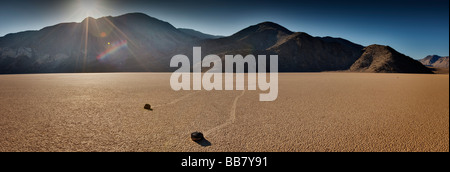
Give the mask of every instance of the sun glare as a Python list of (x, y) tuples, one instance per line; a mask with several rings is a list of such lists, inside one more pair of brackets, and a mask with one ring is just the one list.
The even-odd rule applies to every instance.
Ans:
[(79, 11), (85, 17), (91, 16), (95, 16), (98, 12), (99, 2), (98, 0), (77, 0)]

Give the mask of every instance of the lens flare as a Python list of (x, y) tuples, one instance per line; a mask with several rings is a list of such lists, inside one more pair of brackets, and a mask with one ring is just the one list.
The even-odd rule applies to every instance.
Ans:
[(100, 60), (105, 58), (112, 54), (113, 54), (121, 49), (126, 48), (127, 46), (127, 40), (123, 40), (112, 43), (108, 42), (108, 44), (109, 48), (97, 56), (97, 59)]

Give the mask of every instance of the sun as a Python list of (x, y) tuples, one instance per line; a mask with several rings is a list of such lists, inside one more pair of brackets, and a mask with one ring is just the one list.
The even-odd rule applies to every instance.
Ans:
[(100, 2), (99, 0), (77, 0), (78, 10), (81, 14), (82, 15), (84, 15), (84, 17), (93, 16), (95, 16), (98, 12), (98, 10)]

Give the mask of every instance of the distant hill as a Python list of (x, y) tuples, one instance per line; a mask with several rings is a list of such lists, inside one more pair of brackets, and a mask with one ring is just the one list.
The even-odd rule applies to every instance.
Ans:
[(419, 62), (398, 52), (392, 48), (388, 46), (378, 45), (370, 45), (364, 49), (364, 52), (358, 60), (350, 67), (350, 71), (357, 72), (364, 72), (387, 73), (434, 73), (430, 69), (426, 67)]
[(196, 37), (200, 39), (213, 39), (222, 38), (223, 36), (212, 35), (203, 33), (192, 29), (182, 28), (178, 28), (178, 30), (192, 36)]
[(63, 23), (47, 27), (37, 31), (29, 31), (10, 34), (0, 38), (0, 74), (11, 73), (51, 73), (74, 72), (170, 72), (177, 69), (169, 67), (169, 63), (172, 57), (177, 54), (192, 56), (192, 46), (202, 46), (202, 57), (209, 54), (216, 54), (223, 58), (225, 54), (234, 55), (238, 54), (245, 55), (249, 54), (260, 55), (279, 55), (279, 72), (313, 72), (345, 70), (365, 72), (431, 73), (428, 69), (420, 63), (388, 47), (375, 45), (364, 47), (341, 38), (325, 37), (315, 37), (303, 32), (293, 32), (278, 24), (271, 22), (265, 22), (250, 26), (228, 37), (213, 36), (190, 29), (177, 29), (169, 23), (149, 16), (142, 13), (130, 13), (115, 17), (87, 18), (79, 23)]
[(430, 55), (426, 57), (420, 60), (419, 60), (423, 65), (431, 67), (440, 68), (448, 69), (449, 67), (449, 56), (441, 57), (443, 56), (434, 55)]

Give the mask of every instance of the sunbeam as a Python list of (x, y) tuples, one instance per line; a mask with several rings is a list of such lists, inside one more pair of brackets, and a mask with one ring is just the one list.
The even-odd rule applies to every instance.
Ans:
[(86, 66), (86, 62), (88, 54), (88, 46), (89, 30), (89, 19), (91, 18), (87, 18), (86, 21), (86, 25), (84, 35), (84, 50), (83, 54), (84, 52), (83, 61), (83, 72), (85, 72)]

